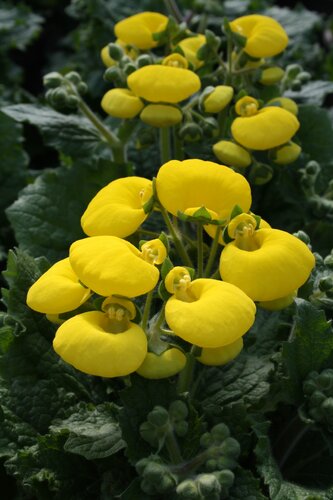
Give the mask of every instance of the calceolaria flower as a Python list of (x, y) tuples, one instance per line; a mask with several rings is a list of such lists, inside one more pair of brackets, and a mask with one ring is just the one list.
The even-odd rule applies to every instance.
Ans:
[(210, 113), (218, 113), (224, 109), (231, 101), (233, 97), (234, 93), (234, 88), (226, 85), (220, 85), (212, 88), (211, 92), (205, 94), (203, 101), (202, 106), (205, 112)]
[(204, 206), (211, 214), (213, 219), (224, 219), (228, 217), (233, 208), (237, 203), (245, 211), (249, 210), (251, 203), (251, 192), (249, 184), (244, 177), (227, 167), (213, 162), (196, 159), (183, 160), (185, 161), (172, 160), (163, 165), (158, 172), (156, 180), (157, 195), (162, 205), (172, 214), (177, 216), (179, 211), (192, 216), (194, 210)]
[(106, 297), (113, 294), (129, 297), (135, 297), (147, 293), (155, 287), (159, 278), (159, 272), (152, 262), (149, 255), (149, 261), (145, 261), (145, 255), (133, 245), (127, 241), (113, 236), (94, 236), (79, 240), (73, 243), (70, 248), (70, 262), (74, 271), (79, 278), (81, 282), (95, 292)]
[(254, 150), (267, 150), (281, 145), (289, 141), (297, 131), (300, 125), (295, 115), (284, 109), (276, 106), (267, 106), (260, 109), (258, 101), (250, 96), (246, 96), (237, 101), (235, 108), (237, 112), (240, 116), (234, 120), (231, 126), (231, 131), (234, 138), (238, 143), (244, 147)]
[(137, 373), (143, 377), (149, 379), (160, 379), (170, 377), (178, 373), (184, 369), (186, 362), (186, 357), (183, 352), (176, 348), (170, 348), (158, 355), (152, 352), (148, 352), (141, 366), (137, 369)]
[(84, 232), (89, 236), (102, 236), (104, 235), (117, 236), (121, 238), (127, 237), (137, 230), (147, 217), (144, 206), (152, 196), (152, 182), (145, 178), (133, 176), (131, 177), (121, 178), (113, 181), (99, 191), (91, 201), (81, 218), (81, 224)]
[(137, 96), (154, 103), (176, 103), (181, 102), (200, 90), (201, 82), (198, 76), (192, 71), (179, 67), (167, 65), (147, 65), (137, 70), (130, 74), (127, 80), (128, 88)]
[(301, 147), (297, 144), (291, 141), (271, 151), (269, 156), (273, 161), (274, 163), (282, 165), (286, 165), (294, 162), (299, 156), (301, 152)]
[(196, 359), (202, 364), (210, 366), (217, 366), (224, 365), (228, 363), (234, 359), (239, 355), (243, 348), (243, 338), (241, 337), (235, 341), (227, 345), (221, 347), (213, 348), (203, 348), (200, 355)]
[(125, 376), (137, 370), (144, 360), (147, 352), (147, 339), (145, 333), (139, 325), (130, 321), (132, 315), (128, 309), (115, 300), (109, 302), (106, 312), (92, 311), (77, 315), (64, 322), (57, 330), (53, 343), (54, 351), (65, 361), (84, 373), (104, 377), (112, 377)]
[(259, 58), (272, 57), (282, 52), (286, 47), (288, 43), (288, 38), (287, 34), (281, 25), (277, 21), (270, 17), (261, 15), (247, 15), (236, 19), (231, 22), (230, 25), (231, 30), (245, 37), (246, 39), (246, 44), (244, 50), (250, 57)]
[(176, 267), (172, 270), (166, 284), (167, 289), (171, 292), (173, 289), (174, 293), (167, 301), (165, 311), (166, 321), (175, 334), (188, 342), (201, 347), (210, 348), (216, 348), (230, 344), (244, 335), (254, 323), (256, 308), (252, 300), (238, 288), (227, 283), (211, 279), (197, 279), (191, 282), (189, 274), (185, 268)]
[(232, 166), (239, 168), (244, 168), (249, 166), (252, 162), (252, 158), (249, 152), (245, 149), (239, 145), (235, 143), (230, 141), (222, 140), (213, 145), (213, 151), (216, 157), (223, 163), (227, 165)]
[(279, 67), (271, 67), (263, 70), (259, 81), (262, 84), (267, 86), (276, 84), (277, 83), (283, 78), (284, 74), (285, 73), (283, 69)]
[(151, 12), (147, 11), (131, 16), (120, 21), (115, 25), (114, 30), (116, 36), (125, 43), (132, 45), (142, 50), (150, 49), (157, 46), (158, 42), (154, 40), (153, 35), (154, 34), (164, 31), (168, 22), (168, 18), (164, 15), (157, 12)]
[(91, 293), (90, 289), (84, 286), (74, 272), (71, 266), (68, 257), (56, 263), (37, 280), (30, 288), (27, 295), (27, 305), (32, 309), (38, 312), (51, 315), (55, 315), (71, 311), (77, 308), (81, 305), (90, 297)]
[(270, 228), (264, 228), (255, 230), (256, 222), (250, 219), (248, 214), (242, 214), (232, 220), (232, 229), (227, 232), (234, 240), (225, 246), (221, 254), (219, 269), (222, 279), (237, 286), (255, 301), (270, 301), (286, 297), (303, 285), (308, 278), (315, 263), (314, 255), (304, 243), (294, 236), (284, 231)]
[(129, 119), (133, 118), (138, 115), (143, 108), (144, 104), (140, 98), (133, 94), (130, 90), (122, 88), (115, 88), (108, 91), (103, 97), (101, 102), (101, 106), (106, 113), (116, 118)]
[(194, 69), (200, 68), (205, 62), (197, 58), (197, 54), (198, 50), (206, 43), (206, 36), (199, 34), (197, 36), (193, 36), (182, 40), (178, 43), (178, 47), (179, 46), (183, 52), (185, 57), (192, 65)]
[(143, 110), (140, 115), (140, 119), (145, 123), (151, 126), (159, 128), (164, 127), (169, 127), (177, 124), (181, 122), (183, 117), (182, 112), (178, 107), (173, 106), (165, 104), (148, 104)]

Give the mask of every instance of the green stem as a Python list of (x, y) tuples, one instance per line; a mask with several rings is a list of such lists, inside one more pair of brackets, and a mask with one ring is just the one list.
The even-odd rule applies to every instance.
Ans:
[(179, 446), (176, 438), (172, 430), (171, 429), (166, 436), (165, 440), (165, 444), (169, 454), (170, 459), (173, 464), (179, 464), (183, 462), (183, 458), (180, 452)]
[(182, 242), (178, 236), (176, 231), (166, 210), (161, 204), (159, 207), (168, 229), (172, 237), (175, 246), (179, 255), (182, 259), (185, 265), (190, 266), (188, 267), (193, 267), (193, 264)]
[(211, 272), (211, 271), (216, 255), (219, 245), (219, 239), (221, 231), (221, 227), (220, 226), (216, 226), (216, 231), (210, 251), (209, 257), (206, 266), (204, 274), (207, 278)]
[(110, 144), (112, 148), (121, 148), (122, 144), (115, 134), (113, 134), (110, 130), (106, 128), (102, 122), (86, 103), (80, 98), (79, 99), (78, 107), (81, 111), (91, 122), (108, 143)]
[(175, 159), (179, 160), (183, 160), (184, 158), (184, 151), (183, 142), (178, 135), (176, 127), (173, 127), (173, 136), (174, 148), (175, 156), (174, 154)]
[(210, 277), (210, 279), (220, 279), (220, 273), (218, 268)]
[(197, 270), (198, 278), (202, 278), (203, 276), (203, 227), (201, 223), (198, 223), (197, 226)]
[(292, 453), (297, 445), (301, 440), (306, 433), (310, 430), (310, 426), (304, 426), (296, 435), (292, 441), (291, 441), (290, 445), (282, 457), (279, 463), (279, 468), (282, 469)]
[(179, 376), (177, 390), (178, 394), (190, 391), (189, 390), (192, 382), (194, 369), (196, 361), (196, 356), (200, 354), (201, 348), (197, 346), (193, 345), (191, 349), (187, 354), (187, 359), (185, 367), (182, 371)]
[(203, 13), (202, 15), (201, 13), (199, 24), (197, 31), (199, 33), (204, 33), (206, 29), (208, 21), (208, 15), (207, 13)]
[(219, 132), (219, 138), (222, 139), (224, 138), (226, 134), (227, 120), (229, 110), (229, 106), (228, 106), (218, 113), (217, 122), (218, 120)]
[(170, 128), (168, 127), (161, 127), (160, 130), (160, 139), (159, 143), (160, 147), (160, 155), (161, 163), (163, 164), (167, 162), (171, 159), (171, 154), (170, 133)]
[(151, 290), (147, 295), (143, 313), (142, 316), (141, 325), (143, 330), (146, 330), (148, 324), (150, 312), (153, 296), (153, 290)]
[(227, 43), (227, 68), (226, 81), (226, 85), (231, 85), (232, 83), (232, 53), (233, 45), (232, 40), (230, 36), (228, 36)]
[(164, 5), (165, 3), (166, 8), (170, 13), (177, 21), (177, 22), (181, 22), (183, 21), (183, 17), (177, 4), (175, 0), (164, 0)]

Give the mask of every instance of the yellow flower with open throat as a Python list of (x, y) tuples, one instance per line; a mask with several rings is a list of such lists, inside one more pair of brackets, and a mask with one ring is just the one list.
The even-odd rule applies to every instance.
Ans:
[(277, 21), (270, 17), (261, 15), (254, 14), (240, 17), (230, 22), (230, 29), (246, 38), (246, 43), (244, 51), (252, 57), (259, 58), (272, 57), (282, 52), (286, 47), (288, 43), (288, 38), (287, 34), (281, 25)]
[(115, 24), (114, 30), (116, 37), (127, 44), (133, 45), (142, 50), (150, 49), (157, 46), (158, 42), (153, 39), (153, 34), (158, 33), (165, 30), (168, 22), (168, 17), (160, 13), (146, 11), (134, 15), (124, 19)]
[(168, 299), (165, 309), (166, 321), (175, 334), (190, 343), (205, 348), (216, 348), (230, 344), (240, 338), (247, 332), (254, 322), (256, 309), (254, 302), (238, 288), (230, 284), (212, 279), (197, 279), (191, 282), (189, 274), (185, 268), (176, 267), (169, 274), (165, 283), (168, 291), (174, 290), (174, 294)]
[(98, 294), (106, 297), (110, 295), (119, 295), (127, 297), (133, 297), (141, 295), (151, 291), (157, 284), (159, 277), (159, 272), (153, 263), (144, 260), (143, 255), (136, 247), (127, 241), (114, 236), (94, 236), (79, 240), (73, 243), (70, 248), (70, 262), (74, 271), (82, 283)]
[(27, 295), (27, 305), (34, 310), (46, 314), (55, 315), (71, 311), (77, 308), (85, 302), (91, 296), (91, 291), (80, 283), (78, 278), (71, 267), (68, 257), (56, 263), (37, 280), (30, 288)]
[(152, 196), (152, 181), (141, 177), (132, 176), (115, 180), (100, 190), (90, 202), (81, 219), (81, 224), (84, 232), (89, 236), (100, 236), (104, 235), (117, 236), (121, 238), (127, 237), (137, 230), (147, 217), (145, 212), (143, 206)]

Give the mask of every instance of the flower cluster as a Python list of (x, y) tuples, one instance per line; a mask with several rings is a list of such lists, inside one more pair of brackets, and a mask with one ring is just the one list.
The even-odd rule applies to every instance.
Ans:
[[(117, 179), (97, 193), (82, 216), (82, 226), (87, 237), (71, 244), (68, 258), (56, 263), (33, 284), (26, 298), (30, 307), (60, 322), (54, 341), (54, 349), (64, 360), (85, 373), (107, 377), (124, 376), (136, 371), (145, 378), (163, 378), (184, 370), (189, 351), (202, 363), (208, 365), (222, 365), (238, 355), (243, 345), (242, 338), (255, 321), (256, 305), (272, 309), (290, 304), (298, 288), (305, 283), (314, 265), (314, 256), (303, 242), (286, 232), (271, 227), (251, 212), (251, 189), (245, 178), (228, 167), (211, 162), (194, 159), (181, 161), (173, 160), (162, 165), (153, 181), (136, 176)], [(149, 241), (140, 240), (139, 248), (123, 238), (146, 234), (145, 223), (147, 218), (154, 218), (156, 213), (162, 215), (169, 234), (162, 233)], [(185, 233), (197, 228), (197, 242)], [(140, 316), (139, 312), (144, 294), (147, 298)], [(71, 312), (71, 318), (63, 320), (60, 315)]]

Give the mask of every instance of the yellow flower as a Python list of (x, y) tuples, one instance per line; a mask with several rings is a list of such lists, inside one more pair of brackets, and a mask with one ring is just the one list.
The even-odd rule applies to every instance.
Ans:
[(249, 166), (252, 162), (252, 158), (250, 154), (247, 150), (235, 143), (228, 141), (223, 140), (213, 145), (213, 151), (215, 155), (222, 163), (239, 168), (244, 168)]
[(143, 377), (149, 379), (160, 379), (170, 377), (180, 372), (185, 367), (186, 361), (185, 355), (177, 348), (170, 348), (158, 355), (151, 352), (147, 353), (146, 357), (141, 366), (137, 369), (137, 373)]
[(153, 289), (157, 283), (159, 278), (159, 271), (151, 264), (143, 259), (141, 252), (129, 242), (113, 236), (94, 236), (83, 239), (77, 241), (72, 244), (70, 250), (70, 262), (73, 269), (81, 281), (95, 292), (103, 296), (115, 295), (119, 295), (127, 297), (135, 297), (146, 293)]
[(255, 150), (267, 150), (281, 145), (289, 141), (297, 131), (300, 125), (296, 117), (291, 113), (282, 108), (270, 106), (261, 109), (255, 114), (251, 116), (239, 117), (234, 120), (231, 127), (231, 131), (234, 138), (238, 143), (247, 148)]
[[(228, 235), (232, 238), (236, 237), (234, 231), (235, 229), (235, 220), (243, 221), (248, 220), (254, 219), (254, 214), (250, 213), (244, 213), (228, 222)], [(205, 225), (204, 228), (209, 235), (214, 239), (216, 232), (216, 226), (211, 224), (212, 225)], [(257, 229), (267, 228), (271, 227), (268, 222), (261, 218), (260, 217), (259, 226)], [(219, 244), (223, 245), (223, 246), (227, 244), (223, 237), (223, 233), (225, 226), (223, 226), (220, 232), (219, 240)], [(255, 228), (256, 223), (254, 223)]]
[(243, 36), (247, 39), (244, 51), (251, 56), (256, 58), (271, 57), (281, 53), (286, 47), (288, 43), (288, 38), (287, 34), (281, 25), (276, 21), (268, 16), (258, 15), (248, 15), (236, 19), (230, 23), (230, 28), (235, 32)]
[(188, 67), (188, 63), (187, 59), (180, 54), (178, 53), (173, 53), (165, 57), (162, 61), (162, 65), (187, 69)]
[(154, 264), (159, 265), (163, 263), (167, 256), (167, 249), (163, 243), (160, 238), (157, 238), (146, 242), (142, 244), (141, 249), (142, 258), (147, 262)]
[(150, 104), (144, 108), (140, 115), (140, 119), (145, 123), (152, 126), (157, 127), (169, 127), (177, 124), (182, 121), (182, 113), (180, 109), (174, 106), (167, 105), (163, 104)]
[(251, 192), (249, 184), (243, 176), (236, 173), (231, 169), (213, 162), (196, 159), (191, 159), (182, 161), (172, 160), (163, 165), (158, 172), (156, 180), (156, 186), (158, 197), (162, 205), (173, 215), (177, 215), (178, 211), (184, 212), (195, 207), (203, 207), (216, 213), (221, 220), (229, 217), (231, 211), (237, 203), (244, 211), (248, 211), (251, 204)]
[(271, 152), (270, 156), (274, 162), (274, 163), (278, 164), (285, 165), (292, 163), (298, 158), (301, 152), (301, 147), (297, 144), (291, 141), (288, 143), (283, 145), (276, 149)]
[(104, 235), (117, 236), (121, 238), (127, 237), (137, 230), (147, 217), (147, 215), (142, 206), (149, 200), (152, 195), (152, 182), (144, 178), (134, 176), (125, 178), (118, 179), (110, 183), (98, 192), (89, 204), (81, 219), (81, 224), (84, 232), (89, 236), (100, 236)]
[(128, 86), (134, 94), (151, 102), (156, 103), (160, 102), (171, 103), (177, 103), (186, 99), (199, 90), (201, 86), (201, 82), (198, 76), (192, 71), (178, 67), (163, 65), (147, 65), (137, 70), (130, 74), (127, 80)]
[(120, 39), (127, 44), (133, 45), (142, 50), (150, 49), (157, 46), (158, 42), (153, 39), (153, 34), (158, 33), (165, 30), (169, 19), (164, 15), (157, 12), (151, 12), (147, 11), (128, 17), (117, 23), (114, 28), (115, 35)]
[(175, 334), (188, 342), (201, 347), (215, 348), (230, 344), (245, 334), (254, 322), (256, 308), (252, 300), (248, 297), (238, 288), (227, 283), (211, 279), (198, 279), (185, 285), (177, 288), (174, 295), (167, 300), (165, 311), (166, 321)]
[(283, 69), (279, 67), (269, 67), (271, 68), (264, 69), (262, 72), (259, 82), (264, 85), (273, 85), (277, 83), (283, 78), (284, 74), (285, 73)]
[(236, 102), (235, 109), (236, 113), (244, 117), (248, 117), (257, 114), (259, 106), (259, 102), (254, 98), (250, 96), (244, 96)]
[(234, 359), (239, 355), (243, 348), (243, 338), (241, 337), (236, 340), (236, 341), (224, 346), (215, 348), (203, 348), (201, 353), (197, 360), (201, 363), (205, 365), (212, 366), (217, 366), (224, 365), (228, 363)]
[(210, 113), (218, 113), (224, 109), (228, 105), (232, 99), (234, 94), (234, 90), (232, 87), (224, 85), (219, 85), (214, 88), (210, 93), (205, 96), (203, 103), (203, 108), (205, 112)]
[(296, 102), (289, 98), (285, 97), (276, 97), (267, 102), (266, 106), (270, 106), (270, 105), (274, 106), (279, 106), (288, 111), (296, 116), (297, 116), (298, 112), (298, 107), (296, 103)]
[(182, 50), (184, 54), (186, 59), (193, 65), (194, 69), (197, 69), (203, 65), (205, 62), (197, 58), (197, 53), (200, 48), (207, 42), (206, 37), (200, 34), (199, 35), (183, 39), (177, 44)]
[(132, 93), (130, 90), (121, 88), (115, 88), (108, 91), (103, 97), (101, 102), (101, 106), (105, 112), (114, 117), (119, 118), (125, 119), (129, 119), (133, 118), (140, 113), (144, 106), (142, 100)]
[(87, 300), (91, 296), (91, 291), (80, 283), (79, 279), (72, 269), (68, 257), (56, 263), (37, 280), (30, 288), (27, 295), (27, 305), (33, 310), (50, 315), (55, 315), (71, 311), (77, 308)]
[(137, 370), (144, 360), (147, 352), (147, 340), (144, 331), (136, 324), (128, 321), (127, 328), (123, 331), (114, 333), (110, 330), (109, 319), (104, 313), (97, 311), (90, 311), (73, 317), (63, 323), (57, 331), (53, 343), (54, 351), (65, 361), (84, 373), (104, 377), (110, 377), (125, 376)]
[(255, 301), (271, 301), (288, 295), (303, 285), (308, 278), (315, 263), (314, 256), (305, 244), (297, 238), (286, 232), (275, 229), (261, 229), (254, 231), (249, 227), (247, 232), (242, 228), (234, 241), (226, 245), (221, 255), (219, 268), (222, 279), (237, 286)]

